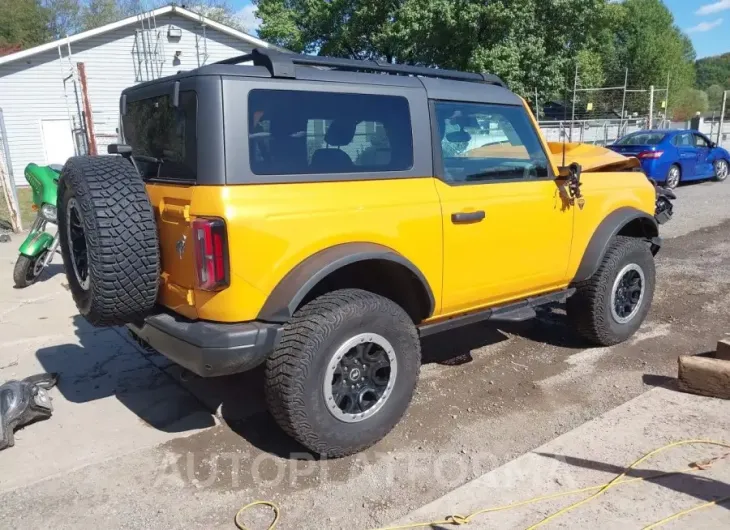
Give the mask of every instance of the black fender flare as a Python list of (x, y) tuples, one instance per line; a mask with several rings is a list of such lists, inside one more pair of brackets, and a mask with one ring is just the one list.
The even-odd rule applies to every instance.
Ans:
[(643, 234), (640, 235), (655, 245), (661, 244), (658, 238), (658, 225), (653, 216), (632, 207), (623, 207), (612, 212), (601, 222), (593, 234), (585, 251), (573, 281), (578, 282), (587, 280), (593, 276), (598, 269), (613, 238), (618, 234), (630, 223), (639, 220), (641, 223)]
[(359, 242), (341, 244), (323, 250), (305, 259), (283, 277), (268, 297), (258, 315), (258, 320), (284, 323), (289, 321), (298, 307), (312, 289), (322, 280), (335, 271), (353, 263), (370, 260), (386, 260), (406, 267), (421, 283), (428, 297), (430, 305), (428, 312), (429, 317), (433, 312), (435, 304), (433, 293), (423, 273), (409, 260), (392, 249), (375, 243)]

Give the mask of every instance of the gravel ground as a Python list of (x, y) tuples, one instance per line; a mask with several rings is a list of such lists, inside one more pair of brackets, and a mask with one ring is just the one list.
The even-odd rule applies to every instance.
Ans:
[[(364, 529), (380, 526), (397, 519), (453, 489), (656, 386), (667, 383), (676, 373), (677, 354), (709, 352), (730, 324), (730, 184), (705, 183), (680, 188), (675, 218), (662, 232), (667, 239), (658, 259), (658, 285), (654, 305), (646, 324), (630, 342), (611, 348), (589, 348), (569, 330), (560, 307), (542, 311), (537, 320), (501, 326), (482, 324), (424, 341), (424, 365), (418, 390), (407, 417), (384, 441), (363, 454), (334, 461), (316, 460), (280, 432), (263, 408), (260, 372), (214, 381), (193, 380), (181, 383), (212, 411), (218, 410), (224, 423), (202, 431), (25, 486), (0, 492), (0, 520), (3, 527), (106, 528), (232, 528), (232, 517), (239, 506), (256, 499), (270, 499), (282, 506), (282, 529)], [(250, 528), (265, 528), (266, 514), (255, 512), (249, 518)], [(236, 388), (237, 394), (226, 394), (225, 387)]]

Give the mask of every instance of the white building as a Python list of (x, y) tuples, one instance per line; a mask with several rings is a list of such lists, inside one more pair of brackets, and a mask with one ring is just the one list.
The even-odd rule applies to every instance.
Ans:
[[(88, 150), (92, 128), (98, 154), (106, 153), (106, 145), (115, 141), (119, 117), (118, 113), (120, 92), (128, 86), (246, 53), (256, 47), (272, 47), (267, 43), (250, 35), (208, 19), (181, 7), (167, 6), (150, 12), (0, 58), (0, 105), (6, 129), (6, 140), (11, 162), (9, 166), (17, 185), (27, 185), (22, 172), (30, 161), (40, 164), (63, 163), (69, 157)], [(75, 66), (84, 63), (88, 99), (84, 99), (83, 72)], [(92, 117), (91, 124), (86, 119), (87, 107)], [(4, 150), (0, 144), (0, 160)]]

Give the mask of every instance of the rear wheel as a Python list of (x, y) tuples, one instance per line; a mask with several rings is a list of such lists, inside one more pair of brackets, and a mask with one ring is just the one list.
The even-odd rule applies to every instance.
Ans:
[(666, 180), (666, 187), (670, 189), (674, 189), (679, 185), (681, 178), (681, 169), (678, 165), (674, 164), (670, 168)]
[(36, 282), (44, 269), (43, 265), (48, 251), (45, 251), (34, 257), (30, 257), (23, 255), (19, 255), (18, 259), (15, 264), (13, 276), (16, 288), (24, 288), (29, 286)]
[(157, 230), (153, 211), (147, 195), (144, 183), (130, 162), (120, 157), (101, 156), (97, 157), (72, 157), (64, 166), (59, 184), (58, 217), (59, 239), (70, 290), (80, 313), (96, 326), (118, 325), (141, 320), (154, 306), (158, 291), (160, 264)]
[(567, 301), (567, 314), (579, 333), (592, 343), (603, 346), (613, 345), (624, 341), (633, 335), (644, 321), (652, 302), (655, 284), (655, 265), (648, 243), (640, 239), (630, 237), (618, 236), (611, 243), (598, 270), (590, 279), (577, 285), (577, 292)]
[(719, 159), (714, 162), (715, 176), (716, 181), (725, 181), (730, 173), (730, 165), (727, 160)]
[(361, 290), (347, 289), (325, 294), (301, 308), (285, 327), (279, 344), (266, 363), (266, 395), (269, 409), (282, 429), (312, 451), (328, 457), (340, 457), (363, 450), (380, 440), (397, 424), (410, 403), (420, 367), (420, 343), (414, 323), (403, 309), (389, 299)]

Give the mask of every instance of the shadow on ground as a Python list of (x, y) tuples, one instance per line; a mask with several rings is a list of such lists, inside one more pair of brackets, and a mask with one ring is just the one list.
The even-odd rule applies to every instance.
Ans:
[(197, 399), (174, 382), (167, 373), (156, 366), (129, 341), (125, 340), (115, 329), (94, 329), (79, 315), (73, 317), (78, 344), (61, 344), (39, 349), (35, 354), (46, 372), (54, 372), (60, 375), (58, 389), (68, 402), (81, 404), (113, 396), (151, 427), (167, 432), (176, 433), (212, 426), (215, 422), (211, 414), (204, 412)]
[[(603, 462), (569, 456), (537, 452), (536, 454), (548, 458), (555, 459), (573, 466), (611, 473), (618, 475), (625, 472), (627, 478), (643, 478), (647, 481), (665, 488), (694, 497), (703, 501), (709, 502), (730, 497), (730, 485), (724, 482), (692, 473), (684, 472), (673, 473), (657, 477), (661, 470), (636, 468), (628, 470), (624, 468)], [(730, 504), (720, 504), (730, 510)]]
[[(37, 357), (46, 371), (60, 373), (59, 390), (67, 400), (73, 403), (84, 403), (113, 396), (151, 427), (167, 432), (177, 433), (213, 426), (216, 414), (236, 433), (260, 450), (285, 458), (291, 458), (293, 454), (309, 454), (305, 448), (283, 433), (266, 410), (264, 394), (264, 372), (262, 367), (240, 374), (208, 379), (195, 376), (159, 354), (145, 350), (126, 337), (126, 329), (94, 329), (80, 316), (74, 316), (74, 323), (78, 344), (62, 344), (38, 350)], [(564, 322), (564, 315), (559, 311), (542, 310), (538, 319), (520, 323), (481, 323), (425, 338), (422, 344), (423, 364), (435, 363), (449, 367), (471, 362), (473, 353), (478, 349), (505, 341), (514, 335), (565, 347), (582, 348), (587, 346), (576, 337)]]

